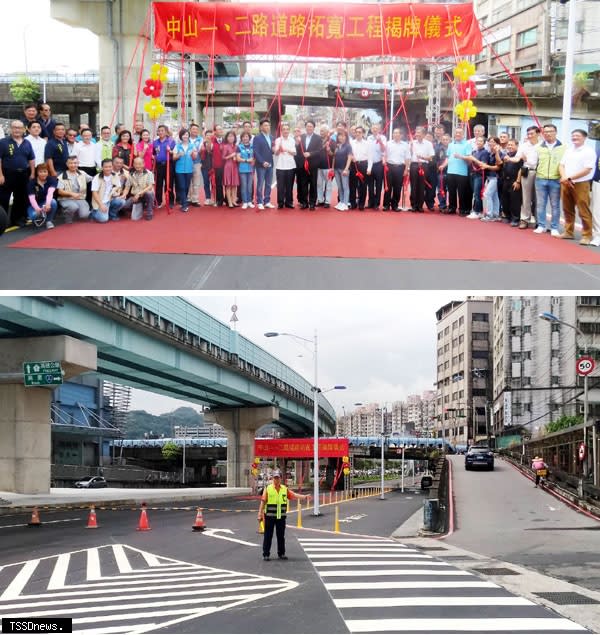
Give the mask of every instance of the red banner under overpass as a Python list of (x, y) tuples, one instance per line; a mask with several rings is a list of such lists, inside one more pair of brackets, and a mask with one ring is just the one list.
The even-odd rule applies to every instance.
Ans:
[(482, 35), (471, 3), (451, 4), (416, 4), (412, 2), (392, 4), (286, 4), (268, 5), (251, 3), (193, 2), (155, 2), (153, 6), (155, 25), (155, 45), (163, 51), (212, 55), (236, 56), (255, 54), (347, 58), (377, 56), (414, 57), (459, 56), (479, 53), (482, 49)]
[[(313, 439), (302, 438), (298, 439), (255, 439), (255, 456), (263, 458), (281, 457), (282, 458), (314, 458), (314, 444)], [(342, 438), (329, 439), (327, 438), (319, 438), (319, 457), (322, 458), (348, 456), (349, 448), (349, 440)]]

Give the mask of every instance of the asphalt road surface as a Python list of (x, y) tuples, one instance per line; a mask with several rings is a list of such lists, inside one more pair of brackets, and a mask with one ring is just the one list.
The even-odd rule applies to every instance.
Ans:
[(205, 532), (192, 532), (195, 509), (148, 509), (150, 531), (138, 532), (139, 509), (97, 510), (98, 529), (85, 529), (86, 514), (80, 510), (42, 513), (42, 527), (28, 529), (24, 515), (0, 517), (0, 615), (28, 617), (72, 616), (77, 633), (314, 633), (381, 632), (414, 633), (560, 633), (568, 635), (590, 632), (565, 618), (474, 574), (460, 569), (425, 549), (408, 546), (387, 537), (422, 506), (422, 492), (416, 490), (386, 494), (385, 501), (375, 496), (338, 504), (341, 533), (334, 533), (335, 505), (322, 505), (320, 518), (304, 511), (299, 529), (295, 512), (289, 515), (286, 539), (288, 560), (263, 561), (256, 513), (259, 501), (246, 498), (219, 500), (219, 508), (204, 513)]
[(534, 290), (545, 289), (600, 289), (600, 265), (426, 260), (409, 260), (338, 258), (268, 257), (118, 253), (83, 251), (10, 248), (12, 244), (29, 234), (29, 227), (0, 236), (0, 255), (3, 265), (0, 271), (0, 290), (63, 290), (110, 289), (124, 291), (132, 289), (155, 290), (292, 289), (460, 289), (469, 291), (482, 287), (499, 290), (514, 288)]

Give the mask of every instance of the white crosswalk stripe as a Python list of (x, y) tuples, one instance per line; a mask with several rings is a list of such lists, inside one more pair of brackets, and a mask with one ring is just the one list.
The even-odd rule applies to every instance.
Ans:
[(89, 635), (96, 633), (149, 633), (160, 628), (257, 600), (295, 588), (299, 585), (293, 581), (198, 565), (151, 554), (127, 545), (115, 544), (72, 552), (3, 566), (0, 572), (0, 614), (3, 618), (26, 617), (65, 617), (73, 619), (73, 632)]
[(381, 540), (349, 538), (300, 538), (299, 542), (321, 578), (351, 633), (397, 633), (403, 635), (471, 635), (478, 633), (537, 635), (577, 635), (590, 632), (583, 627), (527, 599), (513, 595), (498, 585), (392, 540)]

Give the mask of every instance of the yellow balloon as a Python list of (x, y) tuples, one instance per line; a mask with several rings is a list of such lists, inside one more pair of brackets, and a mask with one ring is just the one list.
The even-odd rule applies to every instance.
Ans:
[(462, 81), (466, 81), (475, 74), (476, 69), (474, 65), (466, 60), (461, 60), (453, 70), (453, 75), (457, 78)]
[(464, 100), (456, 105), (454, 110), (457, 116), (464, 122), (476, 116), (477, 112), (476, 108), (471, 100)]
[(154, 63), (151, 68), (151, 72), (150, 77), (155, 80), (165, 81), (167, 77), (168, 71), (167, 67), (157, 63)]
[(144, 105), (144, 109), (147, 113), (150, 119), (157, 119), (165, 112), (165, 108), (158, 98), (152, 98)]
[(254, 462), (255, 463), (260, 463), (261, 459), (259, 457), (255, 457)]

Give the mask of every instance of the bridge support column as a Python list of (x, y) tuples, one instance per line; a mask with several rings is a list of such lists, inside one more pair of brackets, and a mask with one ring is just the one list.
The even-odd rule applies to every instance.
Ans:
[(67, 379), (88, 371), (96, 370), (96, 346), (68, 336), (53, 336), (47, 337), (3, 340), (0, 358), (0, 490), (24, 494), (37, 494), (48, 493), (50, 488), (51, 438), (50, 409), (53, 387), (25, 387), (22, 378), (15, 379), (14, 374), (22, 374), (22, 366), (24, 361), (60, 361)]
[(250, 471), (252, 462), (254, 458), (254, 442), (256, 431), (263, 426), (279, 419), (279, 409), (273, 405), (261, 407), (237, 408), (229, 410), (222, 410), (206, 413), (205, 417), (210, 421), (214, 416), (214, 421), (226, 429), (228, 442), (227, 451), (227, 487), (250, 487)]

